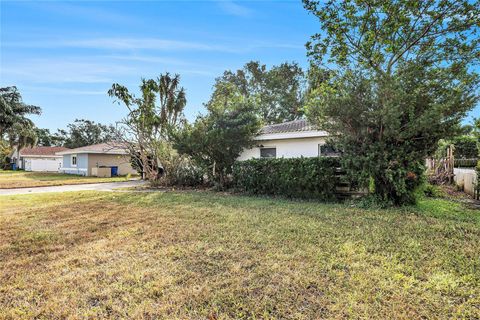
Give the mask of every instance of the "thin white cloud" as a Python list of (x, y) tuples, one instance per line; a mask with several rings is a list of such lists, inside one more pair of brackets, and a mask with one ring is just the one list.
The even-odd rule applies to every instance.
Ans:
[[(166, 72), (177, 73), (181, 75), (191, 75), (199, 77), (214, 77), (220, 72), (214, 68), (205, 65), (180, 63), (176, 65), (168, 59), (164, 60), (160, 58), (145, 56), (92, 56), (90, 57), (69, 57), (68, 59), (52, 58), (34, 59), (20, 60), (5, 67), (0, 70), (0, 80), (17, 83), (50, 84), (56, 85), (72, 83), (83, 84), (109, 84), (128, 79), (136, 79), (142, 76), (155, 76), (162, 72)], [(98, 94), (98, 92), (88, 92), (88, 94)]]
[(71, 95), (77, 95), (81, 96), (86, 95), (104, 95), (104, 97), (107, 93), (107, 90), (84, 90), (64, 88), (57, 88), (49, 86), (22, 86), (22, 91), (27, 92), (32, 92), (45, 94), (46, 93), (60, 94)]
[(70, 39), (53, 39), (22, 41), (6, 42), (3, 45), (7, 47), (40, 48), (59, 48), (63, 47), (95, 49), (114, 50), (135, 50), (144, 49), (168, 51), (212, 51), (231, 52), (234, 50), (226, 46), (196, 42), (171, 40), (156, 38), (126, 38), (104, 37), (102, 38), (93, 38), (72, 40)]
[(112, 83), (115, 76), (128, 74), (135, 71), (133, 68), (117, 64), (109, 64), (97, 62), (65, 61), (58, 59), (34, 59), (26, 61), (18, 61), (1, 69), (1, 79), (15, 80), (21, 82), (29, 81), (37, 83)]
[(249, 8), (245, 6), (243, 6), (230, 0), (222, 0), (224, 1), (219, 1), (218, 3), (221, 9), (228, 14), (240, 17), (249, 17), (253, 15), (253, 11)]
[(152, 56), (144, 55), (140, 55), (134, 54), (136, 55), (113, 55), (99, 56), (99, 58), (114, 59), (124, 61), (143, 62), (160, 64), (177, 65), (184, 66), (189, 65), (193, 65), (192, 63), (187, 61), (168, 57)]
[(99, 38), (73, 39), (57, 39), (27, 40), (1, 43), (3, 47), (32, 48), (77, 48), (114, 51), (132, 51), (145, 50), (168, 51), (176, 52), (179, 51), (198, 51), (234, 53), (243, 53), (265, 48), (296, 49), (304, 49), (303, 44), (277, 43), (239, 39), (231, 40), (229, 44), (216, 44), (188, 41), (172, 40), (157, 38), (130, 38), (103, 37)]

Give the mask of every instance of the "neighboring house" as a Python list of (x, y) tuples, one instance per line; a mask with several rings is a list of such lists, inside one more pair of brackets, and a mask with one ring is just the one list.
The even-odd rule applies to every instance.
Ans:
[(49, 172), (58, 172), (62, 165), (63, 158), (61, 156), (57, 156), (56, 152), (64, 151), (69, 149), (62, 147), (57, 147), (37, 146), (39, 147), (26, 148), (22, 148), (18, 153), (18, 150), (15, 150), (12, 156), (12, 162), (16, 164), (19, 169), (23, 169), (26, 171)]
[(86, 176), (90, 176), (97, 170), (93, 168), (112, 167), (118, 167), (118, 175), (135, 174), (136, 172), (132, 167), (130, 163), (130, 157), (125, 149), (120, 146), (113, 143), (102, 143), (68, 150), (56, 153), (58, 155), (63, 157), (63, 165), (60, 171), (65, 173), (74, 174), (78, 174)]
[(257, 145), (253, 148), (244, 150), (237, 160), (245, 160), (253, 158), (279, 158), (283, 157), (288, 158), (303, 157), (334, 156), (338, 154), (330, 147), (325, 143), (329, 133), (317, 129), (305, 120), (297, 120), (279, 124), (269, 125), (262, 128), (261, 132), (255, 139)]

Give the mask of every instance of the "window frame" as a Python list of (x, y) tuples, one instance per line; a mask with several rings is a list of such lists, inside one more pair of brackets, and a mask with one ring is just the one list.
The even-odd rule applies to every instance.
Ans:
[(72, 154), (70, 158), (71, 162), (70, 161), (71, 167), (77, 167), (78, 159), (77, 154)]
[[(272, 146), (273, 147), (260, 147), (260, 158), (263, 159), (276, 158), (277, 156), (277, 148)], [(274, 151), (274, 155), (272, 156), (262, 156), (262, 150), (266, 150), (267, 149), (273, 149)]]
[[(322, 144), (318, 144), (318, 157), (338, 157), (340, 156), (340, 152), (336, 151), (332, 146), (327, 144), (328, 143), (324, 143)], [(325, 146), (329, 147), (333, 150), (332, 151), (331, 153), (322, 154), (321, 149)]]

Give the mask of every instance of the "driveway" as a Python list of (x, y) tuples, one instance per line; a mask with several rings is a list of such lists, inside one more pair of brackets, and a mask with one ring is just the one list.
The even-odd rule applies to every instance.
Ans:
[(4, 189), (0, 189), (0, 196), (5, 195), (17, 195), (24, 194), (43, 193), (60, 192), (83, 191), (115, 191), (116, 189), (123, 188), (135, 187), (144, 185), (147, 182), (140, 180), (130, 180), (132, 181), (118, 182), (87, 184), (67, 185), (59, 186), (37, 187), (26, 188)]

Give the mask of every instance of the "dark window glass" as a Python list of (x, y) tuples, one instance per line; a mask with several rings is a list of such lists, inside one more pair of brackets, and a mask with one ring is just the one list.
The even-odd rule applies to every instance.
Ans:
[(319, 145), (319, 156), (328, 157), (337, 156), (341, 155), (339, 154), (341, 153), (332, 146), (327, 144), (322, 144), (324, 145)]
[(275, 158), (276, 156), (276, 148), (261, 148), (260, 151), (260, 157), (263, 158)]

